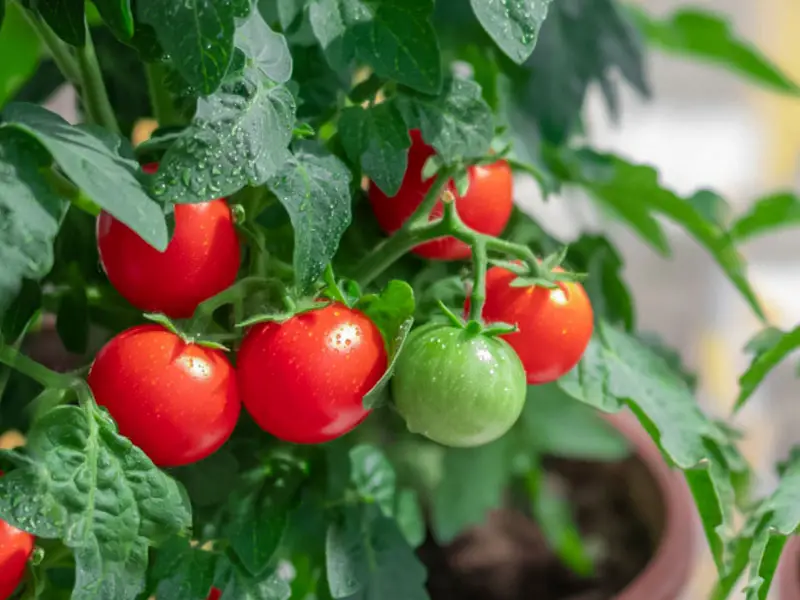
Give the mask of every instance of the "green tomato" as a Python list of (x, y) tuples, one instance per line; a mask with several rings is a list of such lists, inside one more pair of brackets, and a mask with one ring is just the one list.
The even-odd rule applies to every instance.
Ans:
[(499, 438), (511, 428), (520, 416), (526, 397), (526, 376), (520, 360), (513, 349), (504, 340), (450, 325), (431, 323), (416, 330), (411, 333), (397, 362), (392, 385), (393, 396), (398, 412), (403, 416), (410, 431), (421, 434), (441, 444), (457, 447), (479, 446)]

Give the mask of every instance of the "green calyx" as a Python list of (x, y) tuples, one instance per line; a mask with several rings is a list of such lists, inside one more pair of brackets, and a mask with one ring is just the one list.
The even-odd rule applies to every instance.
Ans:
[(486, 325), (476, 319), (464, 320), (456, 314), (440, 301), (438, 303), (441, 310), (448, 320), (453, 326), (464, 330), (470, 337), (480, 335), (490, 337), (494, 337), (516, 332), (517, 328), (515, 325), (499, 322)]

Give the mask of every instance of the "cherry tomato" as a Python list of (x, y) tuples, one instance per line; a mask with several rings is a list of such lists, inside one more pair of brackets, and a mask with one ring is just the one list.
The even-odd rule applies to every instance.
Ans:
[(144, 325), (131, 328), (114, 337), (98, 353), (89, 373), (88, 382), (99, 405), (105, 406), (118, 425), (120, 432), (146, 453), (155, 464), (164, 467), (174, 467), (199, 461), (216, 451), (230, 436), (236, 424), (241, 408), (234, 368), (222, 352), (184, 341), (180, 337), (158, 325)]
[(207, 598), (207, 600), (220, 600), (221, 596), (221, 591), (217, 588), (212, 588)]
[(281, 324), (269, 322), (259, 324), (248, 330), (237, 357), (237, 374), (243, 403), (250, 414), (262, 429), (283, 440), (296, 443), (320, 443), (334, 439), (350, 431), (365, 419), (369, 411), (363, 407), (363, 397), (379, 380), (387, 368), (387, 355), (381, 334), (372, 321), (359, 311), (335, 303), (320, 309), (300, 314)]
[[(456, 207), (463, 222), (476, 231), (490, 235), (499, 235), (507, 225), (512, 209), (512, 172), (507, 162), (502, 160), (486, 166), (473, 166), (468, 169), (470, 184), (467, 194), (459, 198), (452, 181), (448, 187), (456, 197)], [(387, 197), (376, 185), (369, 183), (369, 199), (379, 224), (385, 232), (392, 233), (401, 227), (422, 201), (434, 180), (422, 181), (422, 170), (427, 159), (436, 153), (433, 148), (425, 144), (418, 130), (411, 130), (412, 143), (408, 157), (408, 166), (400, 189), (394, 197)], [(418, 246), (412, 251), (420, 256), (431, 259), (456, 260), (468, 258), (471, 254), (470, 248), (464, 243), (453, 238), (441, 238)], [(444, 208), (439, 201), (431, 214), (431, 220), (441, 217)]]
[(457, 447), (479, 446), (499, 438), (510, 429), (520, 416), (526, 397), (525, 373), (518, 357), (509, 345), (503, 340), (450, 325), (431, 323), (412, 331), (397, 361), (392, 386), (394, 402), (399, 413), (403, 416), (410, 431), (421, 434), (441, 444)]
[(29, 534), (14, 527), (0, 519), (0, 600), (5, 600), (10, 597), (22, 581), (27, 563), (34, 547), (34, 537)]
[[(165, 252), (161, 253), (149, 245), (125, 225), (106, 212), (101, 213), (97, 221), (97, 236), (100, 259), (111, 284), (133, 305), (143, 311), (160, 312), (174, 318), (189, 318), (199, 303), (222, 291), (235, 282), (240, 262), (240, 248), (230, 208), (223, 198), (209, 202), (176, 205), (174, 234)], [(156, 164), (142, 167), (147, 173), (156, 172)]]
[(488, 270), (486, 280), (486, 301), (482, 317), (488, 322), (504, 322), (516, 325), (520, 331), (502, 336), (516, 351), (525, 367), (528, 383), (541, 384), (553, 381), (570, 371), (579, 361), (588, 345), (593, 331), (593, 312), (589, 298), (580, 283), (558, 282), (558, 287), (554, 289), (533, 286), (527, 287), (513, 287), (509, 285), (517, 276), (502, 267), (493, 267)]

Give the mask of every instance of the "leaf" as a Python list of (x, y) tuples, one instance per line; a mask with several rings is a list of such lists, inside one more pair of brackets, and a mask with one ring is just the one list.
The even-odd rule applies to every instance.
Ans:
[(417, 494), (413, 489), (402, 489), (396, 494), (393, 515), (399, 528), (409, 544), (412, 548), (416, 548), (424, 542), (426, 533), (425, 521)]
[(127, 41), (133, 37), (134, 33), (134, 21), (131, 6), (131, 0), (93, 0), (93, 4), (95, 5), (103, 20), (106, 24), (120, 40)]
[(229, 499), (231, 491), (238, 483), (240, 475), (240, 466), (234, 455), (224, 448), (215, 452), (206, 458), (190, 465), (176, 468), (171, 471), (174, 477), (183, 484), (194, 506), (202, 508), (221, 504)]
[(159, 550), (152, 566), (152, 578), (158, 583), (155, 590), (158, 600), (206, 600), (214, 580), (216, 564), (216, 556), (209, 552), (191, 546), (187, 539), (176, 536), (167, 541)]
[(36, 10), (57, 36), (69, 44), (80, 47), (85, 45), (86, 33), (85, 0), (37, 0), (34, 4)]
[(465, 79), (454, 78), (446, 80), (441, 95), (433, 97), (410, 93), (399, 94), (397, 98), (398, 107), (409, 129), (420, 128), (424, 142), (432, 145), (445, 163), (453, 163), (457, 158), (483, 156), (488, 149), (494, 135), (494, 123), (491, 110), (481, 96), (480, 88), (475, 82)]
[[(24, 280), (40, 280), (51, 270), (54, 260), (53, 245), (68, 204), (53, 191), (40, 171), (49, 165), (50, 159), (46, 152), (32, 139), (20, 132), (0, 128), (0, 265), (0, 317), (10, 307), (22, 288)], [(4, 324), (3, 333), (7, 332)]]
[(617, 412), (625, 406), (629, 406), (669, 461), (683, 470), (696, 501), (712, 553), (719, 570), (723, 572), (728, 561), (735, 498), (734, 479), (743, 466), (727, 431), (703, 414), (686, 383), (669, 368), (664, 361), (636, 339), (600, 321), (597, 326), (596, 334), (578, 366), (558, 382), (561, 388), (575, 398), (605, 412)]
[(586, 94), (591, 84), (598, 82), (613, 116), (618, 110), (617, 91), (611, 73), (616, 70), (642, 95), (649, 96), (649, 86), (646, 78), (642, 50), (636, 31), (623, 17), (612, 0), (574, 0), (570, 2), (554, 2), (541, 29), (536, 48), (527, 63), (529, 76), (516, 80), (515, 103), (535, 117), (544, 139), (557, 144), (563, 143), (578, 123)]
[(302, 291), (308, 291), (322, 273), (335, 253), (342, 235), (351, 222), (350, 170), (334, 155), (324, 153), (322, 149), (311, 144), (303, 144), (288, 161), (279, 174), (267, 182), (268, 187), (276, 196), (289, 214), (295, 234), (294, 263), (296, 285)]
[(408, 317), (400, 326), (388, 346), (389, 363), (386, 371), (381, 378), (363, 398), (363, 404), (366, 409), (374, 409), (382, 406), (388, 403), (389, 395), (389, 382), (394, 373), (397, 360), (414, 323), (413, 317)]
[(74, 406), (60, 406), (43, 415), (28, 434), (25, 455), (19, 455), (19, 462), (26, 465), (0, 478), (0, 518), (41, 538), (62, 540), (74, 553), (76, 566), (73, 600), (104, 598), (133, 599), (142, 590), (148, 561), (148, 548), (191, 526), (191, 514), (188, 502), (178, 484), (154, 466), (144, 453), (119, 434), (108, 416), (92, 405), (81, 408)]
[(0, 64), (0, 108), (10, 99), (14, 97), (27, 81), (35, 74), (40, 63), (41, 49), (41, 43), (35, 31), (24, 16), (22, 7), (14, 3), (8, 5), (3, 23), (0, 27), (0, 56), (4, 57)]
[(416, 557), (412, 549), (407, 543), (394, 520), (383, 515), (375, 505), (359, 505), (344, 509), (342, 521), (329, 525), (326, 537), (326, 560), (329, 588), (333, 598), (346, 598), (350, 600), (428, 600), (429, 596), (425, 590), (426, 570)]
[(778, 229), (800, 225), (800, 200), (795, 193), (783, 192), (770, 195), (758, 200), (752, 204), (747, 212), (739, 217), (732, 225), (730, 231), (731, 237), (738, 243), (750, 240), (754, 237), (762, 235)]
[(467, 528), (484, 522), (489, 511), (500, 507), (503, 496), (512, 478), (512, 459), (514, 451), (512, 437), (507, 435), (483, 446), (472, 448), (446, 448), (442, 470), (442, 478), (434, 492), (431, 525), (437, 540), (440, 544), (448, 544)]
[(540, 28), (545, 20), (551, 0), (471, 0), (472, 9), (485, 30), (505, 53), (518, 64), (522, 64), (532, 53), (536, 44)]
[(59, 336), (66, 350), (74, 354), (83, 355), (88, 347), (90, 322), (86, 283), (81, 276), (78, 264), (72, 263), (69, 268), (70, 276), (70, 286), (61, 297), (58, 308), (56, 327)]
[(800, 94), (800, 88), (752, 44), (736, 35), (731, 26), (729, 16), (695, 8), (681, 8), (664, 18), (657, 18), (634, 6), (628, 6), (630, 13), (638, 27), (652, 45), (666, 52), (696, 60), (706, 60), (740, 74), (755, 83), (773, 90), (794, 95)]
[[(42, 290), (39, 284), (29, 279), (23, 279), (21, 289), (2, 316), (0, 323), (0, 340), (12, 345), (23, 334), (41, 307), (42, 303)], [(4, 311), (0, 310), (0, 314)]]
[(376, 503), (388, 517), (394, 513), (396, 478), (393, 467), (383, 452), (376, 447), (364, 444), (360, 444), (349, 450), (351, 478), (356, 490), (363, 501), (367, 503)]
[(258, 10), (254, 10), (247, 19), (238, 24), (235, 35), (235, 46), (243, 52), (263, 74), (278, 83), (285, 83), (291, 78), (292, 70), (292, 59), (286, 39), (282, 34), (274, 32), (264, 20)]
[(739, 379), (740, 389), (739, 395), (734, 406), (734, 410), (738, 410), (744, 405), (768, 374), (791, 353), (800, 347), (800, 326), (788, 332), (780, 332), (779, 338), (775, 334), (775, 330), (771, 328), (767, 330), (770, 336), (769, 344), (756, 348), (756, 354), (748, 368)]
[(288, 145), (291, 140), (295, 106), (291, 93), (283, 86), (267, 87), (249, 72), (241, 84), (224, 88), (216, 94), (198, 100), (196, 114), (191, 124), (163, 157), (153, 188), (155, 195), (168, 202), (183, 203), (201, 202), (231, 195), (247, 185), (258, 186), (277, 173), (290, 157)]
[(315, 0), (310, 5), (310, 20), (315, 35), (319, 41), (331, 66), (338, 71), (344, 71), (356, 57), (381, 77), (391, 79), (422, 92), (435, 94), (440, 91), (442, 84), (441, 58), (436, 33), (430, 20), (434, 4), (433, 0), (385, 0), (378, 2), (367, 0)]
[(186, 81), (204, 94), (211, 94), (220, 86), (232, 61), (233, 53), (235, 6), (228, 0), (185, 0), (177, 1), (151, 0), (137, 0), (137, 16), (141, 21), (150, 25), (155, 29), (159, 42), (167, 54), (171, 56), (174, 65)]
[(526, 403), (522, 415), (522, 421), (526, 435), (527, 445), (535, 449), (538, 454), (545, 454), (574, 459), (588, 459), (602, 461), (619, 461), (631, 455), (628, 441), (612, 427), (600, 418), (595, 410), (577, 401), (554, 384), (528, 386)]
[(275, 572), (255, 576), (250, 574), (226, 557), (228, 561), (223, 560), (219, 562), (214, 584), (222, 593), (222, 599), (245, 600), (289, 600), (291, 589), (288, 583)]
[[(57, 115), (41, 107), (30, 104), (12, 103), (3, 112), (4, 121), (0, 126), (0, 131), (5, 128), (14, 128), (25, 132), (40, 142), (50, 153), (57, 164), (70, 179), (98, 205), (132, 229), (149, 244), (162, 251), (166, 248), (168, 241), (167, 227), (163, 209), (148, 196), (138, 180), (139, 166), (122, 139), (108, 132), (104, 132), (105, 139), (97, 137), (86, 128), (72, 126)], [(116, 144), (107, 145), (112, 139)]]
[(364, 174), (388, 196), (392, 197), (397, 193), (403, 180), (407, 166), (408, 150), (411, 140), (403, 118), (394, 102), (386, 101), (367, 108), (359, 106), (348, 107), (342, 111), (339, 121), (339, 135), (343, 146), (350, 160), (360, 165)]

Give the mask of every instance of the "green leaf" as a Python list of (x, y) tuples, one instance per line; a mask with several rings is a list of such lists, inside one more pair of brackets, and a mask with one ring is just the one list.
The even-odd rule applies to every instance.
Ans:
[(37, 0), (34, 4), (36, 10), (55, 33), (63, 40), (69, 44), (80, 47), (84, 46), (86, 38), (85, 0)]
[(664, 361), (636, 339), (600, 321), (597, 326), (596, 334), (578, 366), (558, 381), (563, 390), (577, 399), (605, 412), (617, 412), (626, 406), (630, 407), (668, 460), (683, 470), (696, 501), (713, 556), (720, 571), (724, 571), (729, 558), (729, 545), (732, 532), (735, 496), (734, 479), (743, 467), (728, 432), (701, 412), (696, 400), (684, 381), (671, 370)]
[(395, 506), (392, 515), (395, 519), (399, 528), (409, 544), (413, 548), (420, 546), (425, 539), (426, 532), (425, 521), (417, 494), (413, 489), (403, 489), (398, 491), (395, 497)]
[(363, 404), (365, 408), (370, 409), (378, 408), (388, 403), (389, 397), (389, 382), (394, 373), (397, 360), (414, 323), (413, 317), (410, 317), (401, 323), (388, 345), (389, 364), (386, 371), (381, 378), (363, 398)]
[[(12, 345), (26, 330), (42, 305), (42, 292), (40, 284), (29, 279), (23, 279), (19, 292), (4, 313), (0, 322), (0, 340)], [(0, 310), (0, 314), (4, 311)]]
[(500, 507), (503, 496), (512, 478), (512, 459), (514, 451), (512, 436), (506, 435), (486, 445), (473, 448), (446, 448), (441, 480), (434, 493), (431, 525), (437, 540), (442, 544), (447, 544), (470, 526), (482, 524), (490, 510)]
[(800, 94), (800, 88), (751, 43), (737, 36), (732, 29), (729, 16), (693, 8), (682, 8), (663, 18), (657, 18), (634, 6), (628, 6), (630, 13), (637, 25), (652, 45), (668, 53), (697, 60), (705, 60), (736, 72), (755, 83), (773, 90), (794, 95)]
[(738, 243), (748, 241), (754, 237), (762, 235), (778, 229), (797, 226), (800, 222), (800, 199), (796, 194), (789, 192), (780, 192), (760, 199), (752, 204), (746, 213), (738, 217), (732, 225), (730, 231), (731, 237)]
[(131, 6), (131, 0), (93, 0), (93, 4), (95, 5), (103, 20), (106, 24), (120, 40), (127, 41), (133, 37), (134, 33), (134, 21)]
[(292, 70), (292, 59), (286, 39), (282, 34), (274, 32), (264, 20), (258, 11), (254, 10), (246, 20), (238, 23), (235, 35), (235, 46), (242, 51), (249, 60), (266, 76), (278, 83), (285, 83), (291, 78)]
[(103, 132), (103, 139), (96, 136), (94, 130), (72, 126), (57, 115), (41, 107), (30, 104), (12, 103), (3, 112), (4, 121), (0, 126), (0, 131), (5, 128), (14, 128), (25, 132), (40, 142), (50, 153), (63, 172), (98, 205), (132, 229), (149, 244), (163, 252), (168, 242), (168, 233), (163, 209), (147, 195), (137, 178), (140, 172), (139, 167), (125, 141), (109, 132)]
[(488, 149), (494, 135), (494, 122), (491, 110), (482, 97), (480, 87), (473, 81), (457, 78), (446, 80), (442, 93), (436, 97), (414, 94), (409, 92), (399, 95), (397, 99), (398, 107), (404, 118), (408, 129), (420, 128), (424, 141), (434, 147), (445, 163), (453, 163), (457, 158), (483, 156)]
[(19, 292), (25, 279), (40, 280), (51, 270), (54, 260), (53, 245), (68, 204), (52, 190), (40, 170), (48, 167), (50, 160), (46, 152), (32, 139), (20, 132), (0, 128), (0, 224), (0, 263), (4, 266), (0, 270), (0, 316), (9, 308)]
[(595, 410), (574, 399), (554, 384), (528, 386), (527, 397), (522, 416), (522, 422), (526, 435), (527, 445), (536, 449), (537, 454), (545, 454), (574, 459), (587, 459), (603, 461), (619, 461), (631, 455), (628, 441), (599, 416)]
[(4, 57), (0, 62), (0, 108), (13, 97), (34, 74), (39, 66), (41, 54), (41, 43), (36, 33), (23, 14), (23, 8), (15, 3), (7, 6), (5, 18), (0, 29), (0, 56)]
[(159, 43), (171, 57), (174, 65), (186, 81), (204, 94), (211, 94), (220, 86), (232, 61), (233, 53), (235, 7), (229, 0), (185, 0), (181, 1), (139, 0), (137, 4), (137, 16), (141, 21), (150, 25), (155, 29)]
[(154, 185), (154, 194), (166, 201), (178, 203), (201, 202), (230, 195), (247, 185), (258, 186), (277, 173), (290, 156), (288, 145), (291, 140), (295, 106), (291, 93), (283, 86), (268, 87), (250, 73), (241, 84), (224, 89), (214, 95), (198, 100), (196, 114), (192, 123), (163, 157)]
[(576, 127), (587, 91), (592, 83), (599, 83), (612, 115), (616, 115), (618, 108), (617, 90), (611, 72), (618, 71), (640, 94), (649, 95), (641, 46), (635, 29), (623, 17), (612, 0), (574, 0), (570, 2), (554, 2), (541, 29), (536, 48), (527, 63), (530, 75), (516, 81), (517, 92), (515, 99), (517, 105), (534, 116), (545, 139), (557, 144), (562, 143)]
[(326, 560), (329, 588), (333, 598), (346, 598), (350, 600), (429, 600), (425, 589), (426, 571), (404, 538), (395, 521), (383, 515), (376, 505), (359, 505), (344, 509), (341, 522), (330, 524), (326, 537)]
[(407, 165), (407, 156), (411, 141), (408, 131), (402, 116), (394, 102), (388, 101), (367, 108), (356, 106), (346, 108), (342, 111), (339, 121), (339, 133), (342, 144), (350, 160), (360, 165), (364, 174), (388, 196), (394, 196), (398, 191), (403, 180)]
[(191, 526), (191, 515), (187, 500), (178, 484), (154, 466), (144, 453), (119, 434), (108, 416), (92, 405), (81, 408), (74, 406), (59, 406), (38, 419), (29, 433), (23, 454), (18, 454), (20, 464), (26, 465), (0, 478), (0, 518), (45, 539), (60, 539), (74, 552), (76, 567), (72, 600), (106, 598), (133, 599), (143, 588), (148, 559), (148, 548)]
[(314, 0), (310, 5), (310, 20), (315, 35), (324, 49), (328, 61), (335, 70), (344, 71), (355, 58), (369, 66), (381, 77), (391, 79), (425, 93), (437, 94), (442, 86), (441, 58), (436, 33), (431, 22), (431, 16), (434, 4), (433, 0), (385, 0), (378, 2), (367, 0)]
[(214, 580), (216, 561), (216, 556), (209, 552), (191, 546), (187, 539), (176, 536), (167, 541), (159, 550), (152, 566), (152, 578), (158, 583), (155, 590), (158, 600), (206, 600)]
[(56, 324), (56, 329), (65, 349), (74, 354), (83, 355), (86, 351), (88, 346), (90, 321), (88, 300), (86, 290), (86, 283), (80, 274), (79, 265), (72, 263), (69, 268), (70, 278), (70, 286), (61, 297), (58, 308)]
[(522, 64), (531, 55), (537, 42), (539, 31), (546, 17), (551, 0), (471, 0), (472, 9), (485, 30), (505, 53), (518, 64)]
[(351, 222), (350, 170), (334, 155), (324, 153), (323, 149), (311, 144), (303, 144), (288, 161), (279, 174), (266, 183), (288, 212), (295, 232), (294, 267), (297, 287), (303, 291), (309, 290), (320, 276), (335, 253), (342, 235)]
[(351, 478), (357, 492), (364, 502), (377, 504), (387, 516), (392, 516), (394, 511), (396, 480), (394, 469), (389, 461), (382, 451), (373, 446), (362, 444), (352, 448), (349, 453)]
[(171, 474), (184, 485), (194, 506), (199, 507), (215, 506), (223, 503), (230, 497), (231, 491), (238, 484), (240, 475), (240, 466), (234, 455), (225, 449), (221, 449), (202, 460), (193, 464), (173, 469)]
[(275, 572), (255, 576), (250, 574), (240, 566), (232, 561), (229, 556), (227, 561), (223, 560), (219, 561), (214, 586), (221, 590), (223, 599), (244, 600), (289, 600), (291, 589), (288, 583)]
[(740, 392), (733, 409), (738, 410), (745, 404), (764, 379), (779, 363), (800, 346), (800, 326), (788, 332), (781, 332), (779, 337), (775, 335), (775, 330), (771, 328), (767, 330), (770, 339), (768, 345), (761, 344), (756, 350), (756, 354), (748, 368), (739, 379)]

